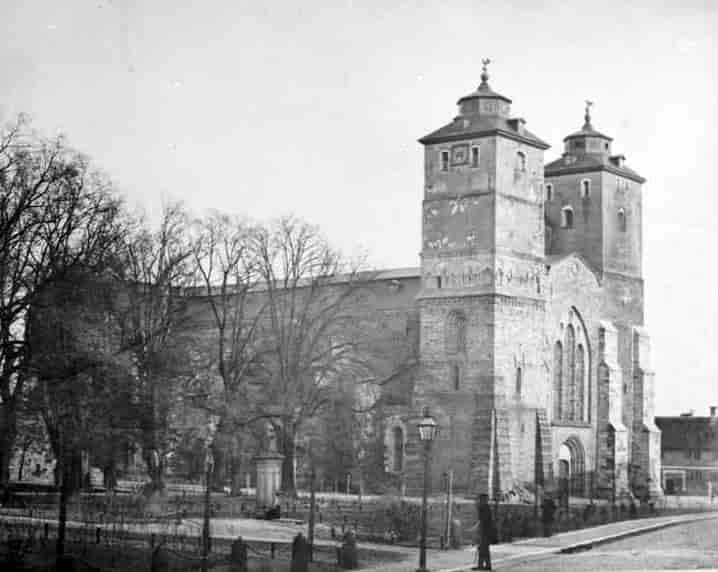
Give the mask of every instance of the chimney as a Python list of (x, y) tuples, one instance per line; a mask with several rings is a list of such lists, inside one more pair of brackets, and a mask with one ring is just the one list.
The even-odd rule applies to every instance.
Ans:
[(714, 418), (715, 416), (716, 418), (716, 411), (717, 407), (715, 406), (710, 406), (709, 409), (710, 413), (710, 417)]

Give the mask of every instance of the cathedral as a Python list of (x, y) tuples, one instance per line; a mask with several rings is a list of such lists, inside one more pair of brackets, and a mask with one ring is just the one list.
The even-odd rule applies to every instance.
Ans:
[(561, 157), (545, 164), (547, 143), (528, 130), (524, 119), (511, 116), (511, 99), (491, 89), (485, 61), (479, 88), (458, 100), (458, 114), (452, 121), (418, 140), (425, 147), (420, 268), (387, 271), (382, 275), (404, 291), (405, 308), (416, 316), (417, 361), (403, 399), (388, 400), (383, 415), (386, 469), (400, 475), (408, 490), (418, 491), (423, 468), (417, 424), (426, 405), (440, 427), (432, 449), (433, 483), (451, 472), (456, 489), (472, 494), (486, 492), (494, 496), (532, 490), (538, 485), (563, 495), (614, 498), (630, 493), (640, 496), (660, 494), (660, 432), (654, 423), (654, 376), (650, 360), (650, 341), (644, 325), (644, 285), (642, 274), (642, 176), (627, 166), (624, 156), (613, 151), (613, 139), (593, 127), (588, 101), (581, 129), (566, 136)]

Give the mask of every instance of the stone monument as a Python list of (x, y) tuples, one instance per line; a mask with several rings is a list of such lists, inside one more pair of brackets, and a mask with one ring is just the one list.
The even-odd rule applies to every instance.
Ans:
[(254, 459), (256, 466), (256, 500), (257, 508), (273, 508), (276, 504), (276, 493), (281, 487), (281, 473), (284, 456), (278, 452), (276, 434), (271, 423), (267, 423), (265, 434), (260, 452)]

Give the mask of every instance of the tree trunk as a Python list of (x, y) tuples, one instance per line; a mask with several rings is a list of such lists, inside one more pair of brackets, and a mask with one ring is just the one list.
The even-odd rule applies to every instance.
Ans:
[(221, 489), (224, 485), (227, 479), (227, 470), (228, 456), (226, 450), (226, 439), (220, 436), (212, 443), (212, 453), (214, 461), (210, 484), (212, 489)]
[(62, 557), (64, 556), (64, 544), (66, 528), (67, 512), (67, 503), (70, 491), (69, 472), (67, 467), (69, 463), (58, 459), (58, 462), (61, 466), (58, 472), (61, 480), (59, 505), (58, 528), (58, 534), (56, 544), (56, 567), (60, 569)]
[(165, 489), (164, 488), (163, 473), (163, 461), (159, 451), (155, 449), (150, 449), (146, 450), (143, 450), (143, 458), (145, 462), (150, 481), (145, 489), (148, 494)]
[(21, 454), (18, 470), (17, 480), (22, 482), (22, 478), (24, 467), (28, 446), (24, 445), (22, 449)]
[(0, 500), (4, 501), (9, 494), (10, 468), (17, 430), (16, 421), (16, 413), (13, 404), (9, 403), (0, 403)]
[(281, 452), (284, 457), (282, 464), (282, 491), (287, 495), (294, 496), (296, 492), (295, 476), (294, 472), (295, 444), (294, 433), (286, 423), (280, 434)]
[(242, 467), (242, 460), (239, 447), (234, 449), (231, 461), (231, 484), (232, 494), (239, 495), (243, 486), (241, 469)]
[(116, 464), (114, 459), (111, 459), (108, 464), (104, 467), (103, 472), (103, 482), (105, 489), (109, 492), (114, 491), (117, 485), (117, 477)]

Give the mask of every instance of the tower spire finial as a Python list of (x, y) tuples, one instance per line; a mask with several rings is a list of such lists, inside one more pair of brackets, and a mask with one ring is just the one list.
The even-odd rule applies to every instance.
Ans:
[(583, 128), (584, 130), (588, 130), (592, 129), (590, 112), (590, 108), (594, 105), (594, 102), (585, 99), (585, 113), (584, 118), (585, 122)]
[(492, 61), (488, 58), (482, 59), (482, 64), (481, 83), (478, 89), (484, 88), (488, 88), (488, 82), (489, 76), (488, 72), (487, 67)]

